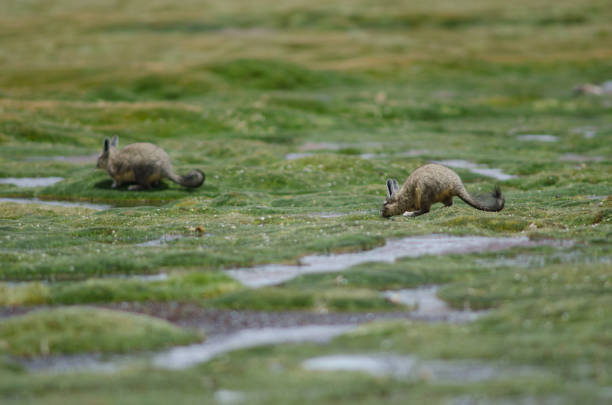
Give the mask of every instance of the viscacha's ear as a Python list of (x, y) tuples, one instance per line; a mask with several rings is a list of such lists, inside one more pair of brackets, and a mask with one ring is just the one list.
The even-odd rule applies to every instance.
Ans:
[(393, 196), (394, 192), (393, 180), (392, 179), (388, 179), (386, 183), (387, 187), (387, 197), (389, 198)]
[(118, 135), (114, 135), (112, 138), (110, 145), (111, 146), (117, 148), (118, 146)]
[(397, 181), (398, 180), (392, 179), (391, 179), (393, 183), (393, 194), (397, 193), (399, 190), (399, 185)]
[(108, 153), (110, 145), (110, 141), (108, 137), (107, 136), (104, 140), (103, 145), (103, 153)]

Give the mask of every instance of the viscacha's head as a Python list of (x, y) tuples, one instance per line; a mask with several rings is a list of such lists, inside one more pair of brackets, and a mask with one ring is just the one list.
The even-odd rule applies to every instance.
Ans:
[(114, 135), (111, 141), (107, 136), (104, 140), (103, 145), (103, 149), (98, 157), (97, 162), (97, 168), (107, 169), (109, 157), (112, 148), (113, 149), (117, 148), (118, 144), (118, 136)]
[(382, 217), (388, 218), (392, 216), (401, 214), (398, 199), (399, 187), (398, 182), (394, 179), (388, 179), (386, 183), (387, 189), (387, 196), (384, 201), (381, 212)]

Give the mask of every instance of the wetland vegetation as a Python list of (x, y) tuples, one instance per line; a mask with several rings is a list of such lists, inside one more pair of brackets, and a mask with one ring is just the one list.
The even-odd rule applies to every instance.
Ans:
[[(612, 403), (612, 95), (572, 93), (576, 85), (612, 81), (612, 7), (604, 0), (437, 1), (299, 0), (288, 2), (256, 1), (10, 1), (0, 3), (0, 181), (0, 235), (0, 403), (29, 404), (306, 403), (557, 404)], [(296, 265), (304, 257), (371, 250), (384, 246), (387, 240), (434, 235), (512, 238), (534, 242), (484, 251), (453, 251), (443, 255), (394, 255), (395, 260), (360, 263), (333, 273), (304, 274), (275, 285), (249, 289), (225, 271), (275, 264)], [(435, 206), (425, 217), (384, 219), (379, 216), (388, 178), (405, 179), (415, 168), (432, 161), (453, 162), (469, 193), (487, 192), (499, 183), (507, 203), (499, 213), (477, 211), (456, 198), (454, 207)], [(253, 347), (222, 354), (189, 368), (175, 370), (156, 367), (149, 359), (162, 349), (199, 342), (227, 330), (288, 326), (293, 313), (305, 325), (344, 323), (362, 324), (325, 343), (301, 342)], [(133, 142), (153, 142), (167, 151), (178, 174), (198, 167), (207, 174), (204, 185), (190, 190), (166, 180), (155, 190), (112, 189), (110, 176), (94, 166), (104, 138), (118, 134), (123, 146)], [(435, 322), (403, 316), (415, 308), (389, 296), (389, 290), (433, 288), (452, 310), (487, 310), (471, 322)], [(73, 355), (137, 358), (116, 372), (55, 373), (28, 369), (30, 361)], [(328, 359), (376, 359), (419, 359), (420, 369), (406, 378), (392, 370), (371, 374), (364, 368), (321, 372), (304, 365)], [(435, 379), (467, 363), (495, 370), (495, 379)]]

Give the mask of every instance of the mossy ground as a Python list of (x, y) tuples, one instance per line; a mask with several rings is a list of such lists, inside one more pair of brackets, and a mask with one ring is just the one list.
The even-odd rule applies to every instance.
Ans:
[(39, 310), (25, 315), (4, 321), (0, 326), (0, 341), (3, 347), (3, 351), (14, 356), (27, 357), (46, 355), (70, 354), (88, 352), (120, 352), (124, 353), (136, 350), (148, 350), (162, 348), (174, 344), (185, 344), (197, 341), (201, 338), (197, 333), (184, 331), (164, 321), (149, 317), (101, 309), (73, 307), (69, 308)]
[[(0, 196), (99, 202), (116, 206), (108, 211), (0, 203), (0, 281), (29, 281), (17, 287), (0, 282), (0, 306), (93, 304), (120, 301), (193, 301), (205, 307), (244, 309), (357, 311), (393, 309), (377, 291), (443, 283), (440, 296), (456, 307), (493, 308), (489, 316), (464, 326), (397, 322), (371, 326), (325, 346), (299, 345), (259, 348), (226, 355), (190, 370), (169, 372), (135, 367), (116, 375), (32, 375), (19, 371), (10, 358), (0, 356), (0, 397), (3, 403), (202, 403), (220, 389), (244, 391), (252, 403), (356, 402), (371, 403), (449, 403), (458, 398), (495, 402), (609, 403), (612, 380), (611, 268), (612, 206), (612, 99), (608, 96), (574, 96), (574, 85), (612, 80), (610, 10), (607, 1), (429, 2), (310, 1), (282, 2), (112, 2), (93, 0), (78, 2), (4, 2), (0, 8), (0, 177), (62, 176), (65, 180), (47, 188), (25, 189), (0, 184)], [(268, 263), (292, 263), (305, 254), (366, 249), (381, 245), (386, 238), (429, 233), (473, 234), (574, 240), (573, 247), (518, 248), (503, 252), (408, 259), (391, 264), (363, 264), (338, 274), (306, 275), (277, 287), (248, 291), (222, 273), (222, 269)], [(378, 214), (389, 176), (402, 181), (412, 170), (430, 160), (463, 159), (503, 170), (518, 177), (501, 183), (507, 205), (501, 213), (479, 213), (458, 200), (453, 208), (435, 207), (429, 215), (385, 221)], [(410, 353), (432, 358), (485, 360), (540, 367), (548, 373), (540, 378), (509, 377), (496, 383), (435, 385), (348, 373), (323, 374), (304, 371), (298, 364), (307, 357), (340, 351)], [(120, 145), (149, 140), (165, 148), (179, 174), (198, 167), (208, 175), (204, 186), (190, 191), (167, 181), (155, 191), (112, 190), (110, 178), (91, 164), (52, 160), (56, 156), (88, 156), (100, 151), (104, 136), (120, 136)], [(83, 351), (129, 351), (111, 326), (102, 335), (86, 324), (87, 345), (67, 345)], [(469, 192), (490, 191), (496, 180), (458, 168)], [(315, 150), (311, 156), (285, 161), (306, 142), (338, 142), (338, 150)], [(21, 354), (36, 354), (25, 333), (14, 337), (10, 347), (23, 347)], [(167, 280), (149, 282), (120, 276), (167, 272)], [(557, 142), (520, 141), (520, 134), (556, 135)], [(159, 246), (138, 246), (166, 235), (182, 236)], [(74, 334), (68, 323), (57, 341), (71, 342)], [(562, 160), (569, 153), (585, 156), (584, 162)], [(0, 353), (11, 353), (0, 337)], [(314, 214), (332, 212), (347, 215), (323, 217)], [(28, 315), (1, 324), (26, 322)], [(145, 340), (133, 349), (153, 348)], [(377, 154), (372, 160), (359, 157), (361, 153)], [(420, 149), (418, 157), (401, 154)]]

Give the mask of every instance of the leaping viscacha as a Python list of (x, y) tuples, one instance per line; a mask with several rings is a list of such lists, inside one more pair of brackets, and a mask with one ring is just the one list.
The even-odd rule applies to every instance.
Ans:
[(383, 203), (382, 212), (382, 217), (389, 217), (402, 214), (413, 217), (428, 213), (433, 204), (440, 202), (447, 206), (452, 206), (455, 195), (474, 208), (485, 211), (499, 211), (503, 209), (505, 202), (500, 189), (497, 185), (491, 195), (479, 196), (473, 196), (468, 193), (459, 177), (453, 170), (438, 164), (427, 164), (413, 171), (400, 189), (396, 180), (392, 179), (387, 180), (387, 197)]

